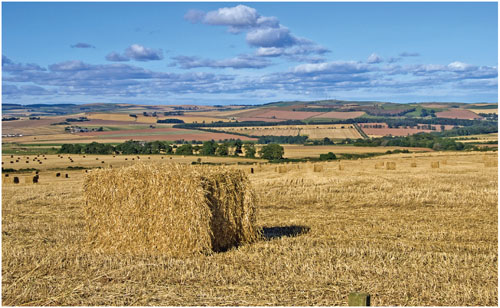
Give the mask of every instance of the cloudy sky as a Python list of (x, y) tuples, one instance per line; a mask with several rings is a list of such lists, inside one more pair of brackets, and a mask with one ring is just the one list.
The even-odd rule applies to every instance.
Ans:
[(498, 17), (497, 3), (236, 3), (4, 3), (2, 7), (2, 99), (4, 103), (87, 103), (100, 102), (162, 104), (255, 104), (285, 100), (347, 99), (402, 102), (431, 101), (497, 102)]

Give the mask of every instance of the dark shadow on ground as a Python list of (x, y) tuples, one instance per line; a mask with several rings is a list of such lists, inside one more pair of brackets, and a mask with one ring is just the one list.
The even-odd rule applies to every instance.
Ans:
[(284, 237), (293, 237), (301, 235), (309, 232), (310, 231), (310, 227), (305, 226), (291, 225), (292, 226), (272, 227), (263, 227), (262, 231), (263, 237), (267, 240)]

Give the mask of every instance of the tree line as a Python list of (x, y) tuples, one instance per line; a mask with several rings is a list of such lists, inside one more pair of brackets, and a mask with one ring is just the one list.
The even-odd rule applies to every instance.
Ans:
[[(257, 150), (254, 143), (250, 142), (243, 142), (239, 139), (228, 142), (218, 143), (213, 140), (204, 142), (200, 145), (188, 143), (183, 144), (179, 146), (163, 141), (143, 142), (130, 140), (120, 144), (116, 145), (94, 142), (87, 144), (63, 144), (57, 153), (62, 154), (121, 154), (125, 155), (148, 154), (192, 155), (213, 156), (240, 156), (248, 158), (256, 158)], [(269, 144), (262, 147), (258, 153), (260, 158), (267, 159), (282, 159), (284, 154), (284, 148), (278, 144)]]

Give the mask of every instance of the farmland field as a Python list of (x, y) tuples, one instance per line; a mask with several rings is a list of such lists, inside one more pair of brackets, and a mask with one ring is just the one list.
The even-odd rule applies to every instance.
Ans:
[(356, 139), (362, 137), (352, 124), (339, 124), (323, 125), (317, 124), (319, 125), (285, 125), (269, 126), (247, 127), (234, 127), (214, 128), (228, 132), (233, 132), (256, 136), (295, 136), (299, 135), (301, 136), (306, 135), (313, 139), (318, 139), (327, 137), (331, 139), (343, 139), (347, 138)]
[(498, 109), (474, 109), (470, 108), (466, 110), (468, 110), (473, 112), (477, 114), (481, 113), (490, 114), (498, 114)]
[(471, 111), (463, 109), (450, 109), (446, 111), (436, 112), (436, 117), (447, 118), (468, 119), (481, 119), (482, 117)]
[(428, 148), (422, 148), (388, 147), (364, 147), (344, 145), (313, 146), (293, 145), (283, 145), (285, 153), (284, 157), (288, 158), (292, 158), (319, 157), (320, 154), (325, 154), (331, 152), (338, 154), (352, 154), (375, 153), (384, 153), (388, 151), (392, 151), (397, 149), (402, 150), (406, 149), (412, 152), (432, 152), (432, 150)]
[(333, 112), (328, 112), (312, 117), (315, 118), (334, 119), (351, 119), (359, 117), (365, 114), (366, 113), (361, 111), (353, 112), (335, 112), (331, 111)]
[[(55, 177), (53, 170), (41, 170), (39, 184), (15, 184), (2, 182), (2, 305), (45, 305), (129, 305), (142, 306), (237, 305), (334, 306), (347, 304), (347, 295), (355, 290), (372, 294), (372, 306), (495, 306), (498, 302), (498, 203), (496, 153), (437, 152), (433, 153), (401, 154), (362, 160), (322, 163), (322, 172), (313, 172), (313, 163), (286, 164), (287, 172), (275, 172), (275, 165), (252, 166), (256, 173), (248, 175), (258, 197), (258, 225), (263, 228), (263, 240), (224, 252), (183, 258), (170, 258), (165, 256), (109, 254), (88, 249), (87, 243), (82, 186), (84, 171), (67, 171), (69, 178)], [(396, 162), (396, 170), (376, 169), (376, 165), (387, 161)], [(440, 161), (440, 168), (430, 168), (431, 162)], [(249, 171), (250, 166), (233, 166)], [(113, 158), (102, 156), (105, 161)], [(61, 161), (69, 162), (66, 156)]]
[[(441, 125), (430, 125), (436, 129), (434, 130), (428, 129), (426, 125), (420, 125), (420, 128), (414, 127), (409, 127), (389, 128), (386, 123), (363, 123), (359, 124), (360, 128), (370, 137), (379, 137), (392, 135), (393, 136), (407, 136), (413, 134), (424, 132), (437, 132), (441, 131)], [(451, 129), (455, 126), (451, 125), (442, 125), (446, 131), (447, 130)]]
[(158, 128), (156, 129), (147, 129), (131, 130), (119, 131), (99, 132), (79, 133), (78, 136), (101, 139), (126, 140), (169, 140), (171, 141), (184, 139), (185, 140), (202, 140), (202, 141), (237, 138), (244, 140), (255, 140), (248, 137), (232, 135), (224, 133), (215, 133), (193, 130), (170, 128)]
[(186, 123), (193, 123), (195, 122), (200, 123), (204, 122), (209, 123), (220, 121), (229, 122), (230, 120), (222, 118), (217, 118), (213, 117), (196, 115), (192, 113), (188, 115), (168, 116), (164, 116), (159, 113), (158, 117), (146, 116), (139, 114), (136, 115), (136, 118), (130, 117), (129, 114), (109, 113), (96, 113), (94, 114), (89, 114), (87, 117), (90, 119), (104, 120), (113, 121), (119, 121), (137, 123), (143, 123), (156, 124), (157, 120), (172, 119), (178, 119), (182, 120)]

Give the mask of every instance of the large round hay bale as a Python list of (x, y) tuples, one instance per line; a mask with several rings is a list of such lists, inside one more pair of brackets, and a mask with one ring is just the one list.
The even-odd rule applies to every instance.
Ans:
[(85, 214), (90, 246), (103, 251), (139, 254), (143, 253), (176, 256), (180, 256), (224, 250), (245, 243), (254, 242), (260, 235), (255, 225), (256, 213), (254, 192), (248, 179), (243, 171), (219, 166), (168, 164), (138, 164), (127, 167), (93, 170), (84, 176), (84, 193), (86, 201)]
[(396, 162), (387, 162), (386, 165), (386, 170), (396, 170)]

